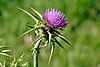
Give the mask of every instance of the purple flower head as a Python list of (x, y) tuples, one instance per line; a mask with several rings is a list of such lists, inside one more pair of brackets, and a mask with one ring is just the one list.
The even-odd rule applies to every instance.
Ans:
[(65, 27), (67, 24), (63, 14), (61, 12), (54, 9), (49, 9), (47, 10), (46, 10), (43, 16), (43, 20), (45, 20), (48, 25), (48, 26), (53, 27), (57, 29), (61, 29)]

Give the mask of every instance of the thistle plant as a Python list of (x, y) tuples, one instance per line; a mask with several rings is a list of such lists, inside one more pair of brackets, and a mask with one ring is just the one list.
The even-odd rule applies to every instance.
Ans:
[[(33, 50), (34, 57), (33, 61), (34, 59), (34, 67), (38, 67), (38, 56), (40, 52), (40, 49), (43, 47), (47, 47), (45, 46), (50, 45), (51, 47), (51, 51), (48, 63), (49, 63), (52, 57), (55, 47), (55, 43), (57, 43), (60, 47), (64, 49), (63, 45), (61, 45), (59, 41), (56, 39), (59, 38), (61, 39), (69, 45), (71, 46), (69, 42), (58, 30), (62, 30), (66, 27), (68, 23), (66, 19), (65, 18), (64, 14), (59, 11), (55, 9), (47, 9), (42, 16), (38, 11), (37, 11), (31, 7), (28, 7), (39, 16), (39, 18), (33, 15), (27, 11), (21, 8), (17, 7), (17, 8), (25, 13), (35, 20), (36, 24), (34, 25), (29, 26), (31, 29), (22, 34), (21, 36), (28, 34), (30, 32), (34, 31), (37, 37), (38, 38), (34, 41), (32, 41), (32, 45), (35, 46), (31, 49)], [(44, 44), (41, 48), (40, 46), (43, 41)]]
[[(6, 60), (3, 60), (3, 62), (0, 62), (0, 67), (6, 67), (7, 64), (9, 67), (28, 67), (28, 63), (30, 62), (21, 63), (23, 62), (25, 53), (24, 53), (18, 58), (17, 59), (14, 53), (14, 56), (9, 55), (8, 52), (13, 52), (9, 49), (6, 48), (9, 46), (1, 46), (0, 44), (0, 56), (4, 56), (6, 58), (7, 56), (10, 60), (11, 58), (11, 62), (6, 63)], [(2, 37), (0, 40), (0, 43), (3, 39)], [(0, 60), (1, 60), (1, 59), (0, 58)], [(12, 61), (12, 59), (13, 59), (13, 60)]]
[[(8, 47), (6, 46), (1, 46), (0, 44), (0, 55), (8, 57), (12, 57), (7, 53), (11, 51), (10, 49), (4, 49)], [(0, 42), (3, 40), (1, 37)]]
[(21, 63), (24, 59), (24, 57), (25, 53), (24, 53), (18, 58), (16, 58), (14, 54), (13, 59), (11, 63), (10, 62), (10, 67), (28, 67), (28, 63), (30, 62)]
[[(13, 57), (7, 53), (11, 51), (12, 50), (8, 49), (7, 50), (7, 46), (1, 46), (1, 43), (0, 46), (0, 56), (11, 57), (9, 58)], [(1, 61), (0, 63), (0, 67), (5, 67), (5, 59), (3, 63)], [(0, 44), (3, 39), (2, 37), (0, 40)]]

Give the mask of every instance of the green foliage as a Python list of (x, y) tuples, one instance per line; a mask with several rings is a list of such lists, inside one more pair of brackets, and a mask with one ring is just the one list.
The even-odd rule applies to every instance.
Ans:
[[(29, 39), (27, 36), (29, 35), (24, 36), (25, 37), (18, 38), (22, 33), (30, 29), (26, 26), (27, 24), (32, 25), (34, 25), (34, 20), (20, 11), (16, 8), (17, 6), (23, 8), (36, 16), (38, 16), (38, 18), (40, 18), (36, 13), (35, 15), (31, 9), (27, 9), (30, 8), (27, 6), (30, 6), (37, 10), (42, 14), (43, 14), (43, 11), (48, 8), (56, 8), (62, 10), (62, 13), (63, 11), (65, 15), (68, 20), (69, 24), (68, 25), (63, 31), (58, 31), (63, 34), (64, 34), (65, 37), (68, 38), (69, 41), (71, 41), (71, 45), (73, 46), (73, 49), (69, 48), (71, 47), (66, 46), (64, 42), (58, 38), (57, 40), (60, 40), (60, 43), (66, 48), (63, 50), (61, 50), (58, 45), (58, 47), (55, 47), (55, 55), (53, 56), (53, 60), (48, 66), (47, 63), (48, 59), (50, 51), (49, 51), (48, 47), (43, 50), (41, 48), (41, 52), (39, 58), (39, 66), (42, 67), (99, 67), (100, 65), (100, 22), (99, 24), (100, 20), (100, 0), (72, 0), (33, 0), (0, 0), (0, 37), (4, 38), (2, 39), (4, 40), (0, 42), (0, 47), (1, 45), (5, 46), (5, 44), (10, 45), (12, 48), (12, 52), (14, 52), (16, 53), (16, 57), (18, 57), (24, 52), (26, 52), (24, 60), (24, 61), (21, 62), (29, 61), (29, 67), (31, 67), (33, 66), (32, 59), (33, 57), (31, 56), (30, 47), (28, 40)], [(8, 61), (10, 61), (9, 59), (5, 59), (6, 63), (5, 61), (5, 65)], [(0, 61), (3, 60), (4, 60), (4, 58), (0, 57)], [(34, 33), (32, 33), (28, 34), (30, 35), (32, 34), (34, 37)], [(0, 65), (4, 65), (4, 63), (3, 61)], [(32, 39), (34, 40), (37, 38), (35, 37)], [(27, 40), (25, 39), (27, 38)], [(56, 43), (55, 45), (57, 45)]]
[[(18, 66), (24, 67), (28, 67), (28, 62), (26, 62), (22, 64), (21, 62), (23, 61), (24, 57), (24, 53), (19, 57), (21, 58), (16, 59), (15, 54), (14, 57), (6, 53), (11, 52), (11, 50), (5, 49), (4, 48), (8, 47), (6, 46), (0, 46), (0, 55), (7, 57), (9, 57), (11, 60), (12, 58), (14, 59), (10, 61), (12, 62), (8, 62), (11, 64), (9, 64), (5, 62), (7, 60), (2, 60), (4, 61), (3, 64), (0, 60), (0, 67), (6, 67), (6, 65), (10, 67), (20, 67)], [(0, 39), (1, 42), (3, 40), (1, 39)]]
[(28, 62), (26, 62), (22, 64), (21, 62), (23, 61), (24, 57), (24, 52), (17, 60), (15, 56), (14, 57), (11, 63), (10, 62), (10, 67), (20, 67), (18, 66), (23, 67), (28, 67)]
[[(12, 50), (8, 49), (10, 50), (6, 49), (3, 49), (7, 47), (8, 46), (0, 46), (0, 55), (10, 57), (12, 57), (8, 54), (6, 54)], [(2, 41), (2, 37), (0, 40), (1, 41)]]

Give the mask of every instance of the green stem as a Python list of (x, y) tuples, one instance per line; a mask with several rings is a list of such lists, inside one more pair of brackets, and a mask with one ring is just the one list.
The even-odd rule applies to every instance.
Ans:
[(38, 54), (36, 53), (34, 53), (34, 67), (38, 67)]
[(34, 48), (35, 49), (34, 54), (34, 60), (33, 58), (34, 63), (34, 67), (38, 67), (38, 61), (39, 49), (41, 48), (39, 48), (41, 40), (38, 40), (35, 45)]

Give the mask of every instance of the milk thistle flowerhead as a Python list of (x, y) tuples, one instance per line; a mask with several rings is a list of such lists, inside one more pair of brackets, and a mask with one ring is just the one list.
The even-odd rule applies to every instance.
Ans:
[(47, 9), (44, 14), (43, 16), (43, 20), (45, 20), (45, 22), (49, 25), (47, 26), (53, 27), (57, 29), (61, 29), (65, 27), (67, 24), (65, 19), (63, 13), (60, 13), (62, 12), (55, 10), (57, 9)]

